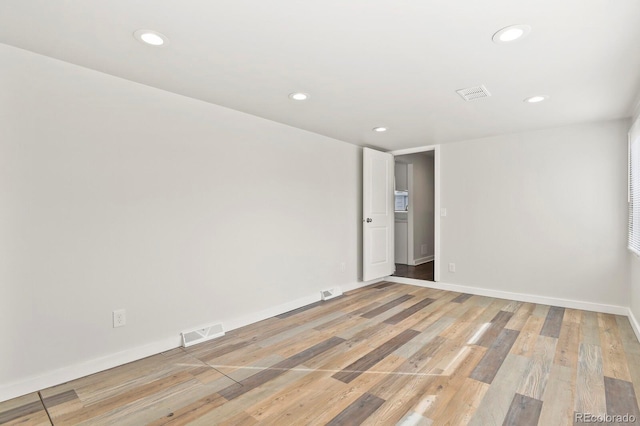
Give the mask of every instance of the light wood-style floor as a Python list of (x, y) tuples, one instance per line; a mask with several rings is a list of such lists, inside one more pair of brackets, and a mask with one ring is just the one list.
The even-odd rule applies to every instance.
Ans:
[(376, 425), (573, 425), (575, 413), (640, 416), (640, 346), (626, 317), (512, 301), (383, 282), (326, 302), (321, 302), (233, 331), (216, 340), (186, 349), (177, 349), (0, 404), (0, 424), (107, 425), (180, 424), (273, 425)]

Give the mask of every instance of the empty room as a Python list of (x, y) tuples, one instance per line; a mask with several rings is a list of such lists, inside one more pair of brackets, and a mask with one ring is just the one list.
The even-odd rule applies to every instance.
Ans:
[(511, 425), (640, 424), (640, 3), (636, 0), (345, 1), (169, 0), (1, 0), (0, 9), (0, 417), (2, 425)]

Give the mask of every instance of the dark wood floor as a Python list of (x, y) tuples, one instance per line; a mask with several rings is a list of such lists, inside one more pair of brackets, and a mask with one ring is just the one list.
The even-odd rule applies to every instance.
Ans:
[(400, 264), (396, 264), (396, 271), (393, 276), (417, 279), (430, 281), (434, 281), (434, 262), (432, 261), (416, 266), (412, 266)]
[(498, 425), (573, 425), (575, 413), (602, 415), (632, 415), (640, 419), (640, 345), (626, 317), (438, 290), (394, 283), (382, 283), (351, 292), (342, 297), (320, 302), (229, 332), (226, 336), (185, 349), (180, 348), (18, 398), (0, 404), (0, 424), (59, 425), (278, 425)]

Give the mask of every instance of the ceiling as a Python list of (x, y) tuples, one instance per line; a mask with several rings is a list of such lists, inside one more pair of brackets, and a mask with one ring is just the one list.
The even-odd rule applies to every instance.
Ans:
[[(349, 0), (274, 0), (1, 0), (0, 5), (0, 42), (165, 90), (245, 112), (355, 144), (392, 150), (589, 121), (630, 117), (640, 89), (640, 1), (634, 0)], [(532, 29), (526, 38), (509, 44), (494, 44), (492, 34), (511, 24), (529, 24)], [(147, 46), (132, 37), (137, 29), (151, 29), (166, 35), (170, 41), (162, 47)], [(455, 90), (484, 84), (492, 96), (467, 103)], [(308, 101), (291, 101), (287, 95), (298, 90), (310, 94)], [(522, 99), (539, 94), (551, 96), (547, 101), (530, 105)], [(385, 134), (371, 131), (376, 126), (389, 127)]]

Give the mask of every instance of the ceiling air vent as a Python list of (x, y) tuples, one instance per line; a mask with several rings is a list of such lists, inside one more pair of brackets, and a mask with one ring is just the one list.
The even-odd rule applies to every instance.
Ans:
[(474, 87), (462, 89), (456, 91), (464, 100), (469, 101), (487, 97), (491, 96), (490, 92), (483, 85)]

